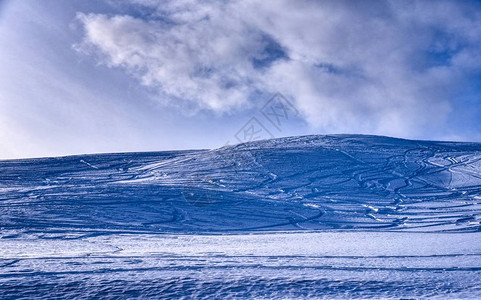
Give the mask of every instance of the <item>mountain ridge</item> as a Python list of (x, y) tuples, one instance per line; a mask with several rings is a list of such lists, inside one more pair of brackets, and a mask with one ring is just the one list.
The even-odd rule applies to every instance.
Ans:
[[(156, 233), (169, 232), (221, 232), (272, 230), (381, 230), (462, 232), (481, 230), (481, 175), (477, 170), (481, 169), (481, 144), (413, 141), (379, 136), (350, 135), (322, 136), (317, 135), (275, 139), (241, 144), (210, 150), (88, 155), (28, 160), (0, 161), (1, 227), (24, 233), (42, 230), (73, 233), (71, 226), (83, 225), (82, 232), (98, 232), (110, 228)], [(46, 223), (40, 220), (60, 218), (65, 222)]]

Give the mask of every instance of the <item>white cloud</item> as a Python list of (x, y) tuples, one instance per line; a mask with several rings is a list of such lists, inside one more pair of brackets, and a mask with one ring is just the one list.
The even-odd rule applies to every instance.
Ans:
[(123, 68), (147, 87), (154, 90), (165, 103), (184, 105), (221, 112), (248, 107), (256, 101), (252, 96), (257, 91), (271, 92), (279, 91), (293, 100), (305, 119), (313, 126), (329, 132), (363, 132), (414, 137), (430, 127), (442, 126), (456, 104), (453, 94), (474, 71), (479, 71), (480, 66), (481, 17), (478, 9), (460, 2), (426, 2), (396, 1), (390, 2), (306, 1), (159, 1), (137, 0), (130, 3), (149, 9), (150, 13), (143, 17), (124, 15), (78, 14), (85, 31), (84, 40), (76, 46), (78, 50), (98, 55), (101, 62), (113, 67)]

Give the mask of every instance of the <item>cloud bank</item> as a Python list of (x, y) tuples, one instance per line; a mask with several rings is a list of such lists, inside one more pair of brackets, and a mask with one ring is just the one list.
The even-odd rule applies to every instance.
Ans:
[(187, 108), (225, 113), (249, 108), (257, 104), (259, 94), (280, 92), (293, 101), (303, 117), (309, 124), (326, 132), (359, 132), (413, 137), (424, 131), (444, 125), (460, 103), (457, 95), (481, 72), (481, 15), (479, 5), (473, 2), (417, 1), (271, 1), (252, 0), (242, 1), (196, 1), (190, 0), (160, 1), (139, 0), (126, 2), (132, 12), (120, 15), (92, 14), (77, 14), (85, 36), (75, 47), (80, 52), (95, 56), (102, 64), (123, 69), (156, 95), (161, 103)]

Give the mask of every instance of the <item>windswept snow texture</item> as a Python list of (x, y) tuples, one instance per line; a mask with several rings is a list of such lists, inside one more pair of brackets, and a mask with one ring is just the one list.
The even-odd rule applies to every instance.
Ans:
[(326, 297), (330, 298), (401, 297), (480, 298), (481, 275), (481, 144), (415, 141), (373, 136), (336, 135), (295, 137), (255, 142), (213, 150), (91, 155), (0, 162), (0, 298), (41, 296), (90, 297), (180, 296), (205, 298), (246, 297), (266, 298), (275, 297)]

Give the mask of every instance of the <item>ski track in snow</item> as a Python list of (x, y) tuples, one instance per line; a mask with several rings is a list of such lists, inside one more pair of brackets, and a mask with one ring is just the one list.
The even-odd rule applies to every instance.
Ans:
[(417, 141), (372, 136), (334, 135), (296, 137), (254, 142), (212, 150), (90, 155), (39, 159), (0, 161), (0, 298), (41, 295), (46, 296), (83, 297), (134, 296), (257, 297), (416, 297), (422, 296), (471, 298), (481, 293), (477, 285), (481, 275), (481, 144)]

